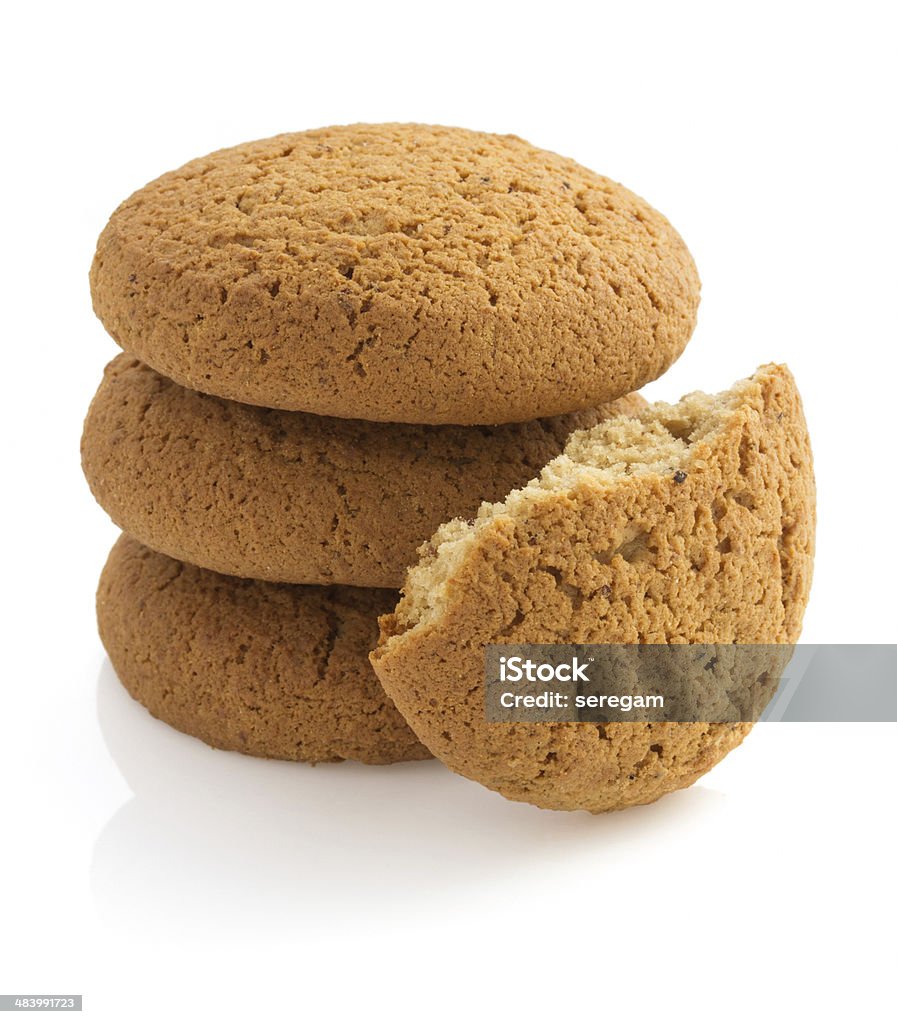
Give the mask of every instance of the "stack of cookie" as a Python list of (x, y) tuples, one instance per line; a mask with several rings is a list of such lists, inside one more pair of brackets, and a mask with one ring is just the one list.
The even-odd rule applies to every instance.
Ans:
[[(421, 551), (432, 588), (452, 584), (451, 535), (426, 545), (443, 523), (473, 521), (482, 502), (498, 502), (562, 454), (570, 433), (648, 420), (644, 402), (632, 392), (664, 372), (682, 351), (694, 328), (700, 282), (682, 239), (659, 213), (621, 186), (517, 138), (418, 125), (357, 125), (281, 136), (214, 153), (156, 179), (117, 208), (100, 238), (90, 278), (95, 311), (124, 352), (111, 362), (87, 416), (82, 444), (83, 468), (95, 497), (124, 533), (109, 557), (98, 591), (99, 632), (122, 683), (158, 718), (217, 747), (292, 760), (384, 763), (428, 757), (433, 749), (454, 768), (502, 791), (502, 748), (459, 722), (433, 732), (438, 713), (422, 723), (427, 660), (413, 653), (409, 672), (398, 669), (389, 644), (427, 628), (413, 573), (396, 617), (399, 591)], [(501, 566), (513, 539), (494, 537), (476, 555), (494, 593), (468, 593), (465, 600), (490, 604), (517, 590)], [(461, 733), (497, 765), (497, 778), (468, 771), (450, 747)], [(465, 608), (464, 636), (441, 635), (442, 654), (482, 648)], [(521, 598), (506, 623), (517, 640), (532, 611), (545, 637), (545, 615)], [(374, 658), (388, 695), (370, 665), (383, 615), (385, 655)], [(542, 806), (606, 807), (580, 795)], [(566, 568), (556, 565), (552, 578), (564, 594)], [(529, 799), (517, 782), (508, 796)]]

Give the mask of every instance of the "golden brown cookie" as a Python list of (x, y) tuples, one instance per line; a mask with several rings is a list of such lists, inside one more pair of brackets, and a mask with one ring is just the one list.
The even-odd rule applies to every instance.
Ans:
[(118, 526), (153, 549), (206, 568), (233, 575), (293, 583), (330, 583), (399, 588), (419, 546), (446, 520), (474, 515), (483, 499), (497, 500), (530, 479), (562, 449), (571, 431), (598, 423), (602, 416), (632, 412), (646, 405), (639, 396), (629, 396), (602, 408), (539, 421), (493, 427), (465, 427), (380, 424), (264, 409), (206, 396), (174, 384), (124, 353), (110, 364), (87, 417), (82, 442), (84, 472), (96, 497)]
[(184, 386), (246, 403), (339, 417), (414, 423), (490, 424), (516, 422), (589, 408), (632, 392), (662, 374), (683, 350), (695, 326), (699, 279), (685, 243), (664, 217), (622, 186), (518, 138), (415, 124), (361, 124), (282, 135), (209, 154), (151, 182), (118, 207), (100, 237), (90, 277), (95, 311), (122, 348)]
[(354, 760), (375, 765), (429, 757), (380, 687), (366, 657), (376, 638), (376, 616), (394, 603), (395, 593), (375, 589), (301, 587), (240, 580), (209, 572), (150, 551), (128, 536), (122, 536), (112, 549), (100, 581), (96, 602), (100, 635), (117, 674), (128, 691), (156, 717), (212, 746), (264, 757), (313, 762)]
[(648, 802), (693, 782), (742, 740), (750, 725), (612, 723), (510, 724), (484, 721), (483, 648), (488, 643), (790, 643), (797, 639), (810, 585), (815, 531), (815, 494), (810, 447), (798, 392), (787, 368), (769, 365), (721, 396), (692, 394), (674, 406), (659, 403), (629, 419), (611, 420), (572, 436), (563, 454), (545, 468), (539, 480), (495, 505), (484, 505), (475, 523), (447, 523), (433, 538), (431, 550), (409, 574), (396, 612), (381, 619), (381, 643), (371, 658), (382, 684), (422, 741), (452, 769), (510, 797), (548, 808), (598, 812)]

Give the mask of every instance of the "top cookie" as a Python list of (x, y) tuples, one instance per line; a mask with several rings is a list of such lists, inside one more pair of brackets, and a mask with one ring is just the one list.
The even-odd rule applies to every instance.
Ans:
[(557, 155), (534, 147), (519, 138), (413, 124), (343, 126), (280, 136), (219, 151), (162, 176), (134, 194), (117, 209), (100, 237), (90, 276), (95, 311), (118, 344), (183, 386), (246, 403), (335, 416), (399, 422), (477, 424), (521, 421), (580, 410), (621, 397), (661, 375), (681, 353), (695, 325), (699, 279), (686, 245), (665, 218), (625, 188)]

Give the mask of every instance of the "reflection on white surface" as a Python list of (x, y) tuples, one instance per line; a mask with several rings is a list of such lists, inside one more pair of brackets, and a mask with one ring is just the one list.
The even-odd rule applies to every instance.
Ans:
[(252, 924), (274, 927), (357, 925), (365, 916), (427, 914), (469, 899), (498, 898), (520, 872), (557, 870), (559, 885), (569, 884), (572, 893), (588, 881), (589, 871), (606, 886), (605, 868), (624, 857), (631, 841), (665, 842), (672, 830), (688, 829), (695, 815), (711, 814), (722, 795), (697, 786), (650, 806), (604, 816), (550, 812), (511, 802), (451, 773), (435, 760), (377, 768), (350, 763), (312, 766), (257, 759), (212, 749), (154, 719), (124, 691), (107, 659), (98, 679), (98, 717), (108, 749), (135, 795), (105, 825), (95, 844), (91, 868), (92, 890), (100, 915), (110, 923), (145, 929), (195, 926), (206, 932)]

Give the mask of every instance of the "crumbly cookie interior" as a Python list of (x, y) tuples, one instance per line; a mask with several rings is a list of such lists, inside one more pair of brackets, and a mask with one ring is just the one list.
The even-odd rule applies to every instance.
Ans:
[(710, 441), (742, 404), (746, 392), (764, 377), (764, 369), (716, 396), (694, 391), (675, 404), (656, 402), (635, 415), (621, 415), (570, 435), (563, 453), (547, 464), (538, 476), (522, 488), (513, 491), (501, 502), (483, 502), (474, 521), (456, 519), (442, 525), (427, 544), (418, 549), (422, 560), (409, 570), (395, 617), (395, 629), (386, 646), (400, 634), (433, 621), (441, 614), (447, 599), (447, 584), (478, 534), (499, 518), (524, 515), (528, 506), (550, 494), (564, 493), (584, 484), (597, 489), (610, 489), (627, 477), (662, 477), (677, 471), (687, 472), (699, 441)]

